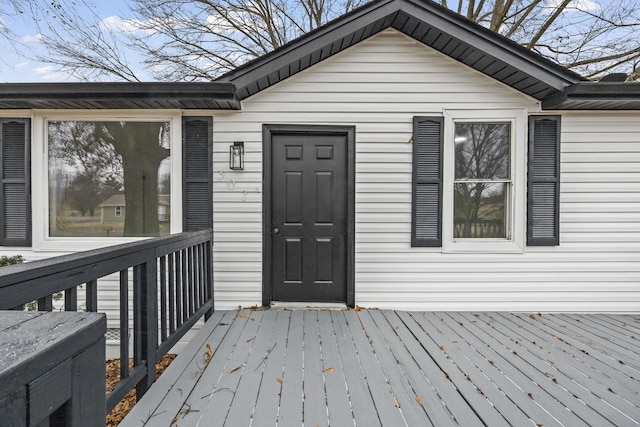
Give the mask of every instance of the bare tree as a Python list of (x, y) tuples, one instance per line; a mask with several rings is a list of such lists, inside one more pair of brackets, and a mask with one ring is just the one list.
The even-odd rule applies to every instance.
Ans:
[(589, 78), (598, 79), (611, 72), (618, 71), (627, 73), (630, 81), (640, 79), (640, 39), (637, 35), (640, 28), (640, 1), (634, 0), (615, 1), (585, 0), (440, 0), (442, 4), (475, 21)]
[[(245, 62), (271, 51), (338, 16), (367, 2), (367, 0), (131, 0), (130, 16), (120, 18), (117, 26), (102, 22), (95, 14), (86, 19), (73, 12), (74, 7), (91, 7), (87, 0), (82, 0), (78, 6), (71, 4), (60, 5), (65, 17), (52, 25), (48, 19), (43, 42), (49, 52), (42, 60), (55, 64), (78, 77), (86, 79), (107, 78), (132, 81), (140, 80), (140, 73), (127, 61), (127, 51), (143, 56), (147, 73), (154, 79), (176, 81), (211, 80)], [(442, 5), (547, 57), (592, 79), (598, 79), (611, 72), (625, 72), (632, 81), (640, 78), (640, 38), (636, 36), (640, 28), (640, 0), (609, 1), (599, 0), (438, 0)], [(45, 0), (24, 0), (32, 4), (49, 3)]]

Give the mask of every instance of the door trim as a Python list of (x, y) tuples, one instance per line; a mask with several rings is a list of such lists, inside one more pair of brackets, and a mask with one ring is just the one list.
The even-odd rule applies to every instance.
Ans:
[(355, 307), (355, 156), (355, 126), (307, 125), (263, 124), (263, 225), (263, 253), (262, 302), (263, 306), (269, 306), (273, 299), (271, 278), (272, 278), (271, 264), (272, 260), (271, 218), (272, 172), (271, 156), (272, 152), (272, 139), (274, 135), (298, 134), (315, 135), (340, 135), (346, 137), (347, 169), (347, 222), (346, 251), (347, 255), (346, 266), (346, 306)]

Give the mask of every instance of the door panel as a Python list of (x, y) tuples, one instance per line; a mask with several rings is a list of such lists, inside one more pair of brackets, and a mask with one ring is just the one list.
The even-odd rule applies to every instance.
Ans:
[(271, 231), (271, 267), (271, 287), (272, 299), (276, 301), (321, 302), (345, 302), (347, 293), (347, 211), (348, 207), (347, 136), (343, 134), (301, 132), (297, 133), (273, 134), (271, 138)]

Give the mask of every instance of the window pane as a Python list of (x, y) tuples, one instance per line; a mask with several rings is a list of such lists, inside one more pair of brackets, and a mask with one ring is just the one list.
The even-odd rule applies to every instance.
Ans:
[(510, 123), (477, 123), (468, 122), (455, 124), (455, 180), (488, 179), (510, 179), (510, 170), (509, 162), (510, 156)]
[(474, 183), (455, 183), (454, 188), (454, 238), (506, 238), (506, 224), (505, 210), (508, 188), (506, 183), (495, 183), (478, 182)]
[(170, 201), (170, 135), (169, 122), (107, 121), (53, 121), (48, 123), (49, 195), (49, 236), (54, 237), (116, 237), (125, 236), (138, 237), (167, 235), (170, 231), (169, 223)]

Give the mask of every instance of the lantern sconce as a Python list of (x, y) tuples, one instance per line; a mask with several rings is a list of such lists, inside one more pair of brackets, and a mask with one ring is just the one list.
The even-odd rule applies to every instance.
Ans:
[(229, 161), (229, 169), (234, 170), (244, 170), (244, 142), (240, 141), (241, 142), (235, 142), (230, 146)]

